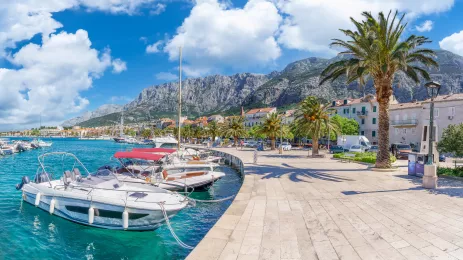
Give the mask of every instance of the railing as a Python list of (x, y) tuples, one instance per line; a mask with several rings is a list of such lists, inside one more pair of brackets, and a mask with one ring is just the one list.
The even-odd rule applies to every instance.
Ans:
[(356, 112), (357, 116), (367, 116), (368, 115), (368, 111), (358, 111)]
[(392, 120), (390, 124), (393, 126), (416, 126), (418, 124), (418, 120), (416, 119), (410, 119), (406, 120)]

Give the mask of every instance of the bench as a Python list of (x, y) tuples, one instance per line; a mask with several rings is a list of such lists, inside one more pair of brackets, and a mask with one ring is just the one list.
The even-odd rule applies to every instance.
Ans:
[(355, 156), (355, 154), (344, 154), (344, 157), (341, 157), (341, 162), (349, 162), (353, 161), (353, 159)]

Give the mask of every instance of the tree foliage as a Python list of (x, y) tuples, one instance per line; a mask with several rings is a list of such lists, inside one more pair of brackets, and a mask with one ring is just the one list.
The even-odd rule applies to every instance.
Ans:
[(235, 146), (237, 145), (238, 138), (246, 135), (246, 131), (244, 125), (244, 117), (238, 116), (233, 116), (235, 117), (230, 117), (226, 122), (223, 127), (223, 134), (227, 137), (233, 137)]
[(282, 119), (280, 115), (275, 112), (268, 115), (263, 122), (259, 127), (257, 133), (262, 134), (266, 136), (271, 139), (271, 149), (274, 150), (275, 148), (275, 143), (276, 137), (279, 133), (281, 131), (282, 123)]
[(443, 130), (441, 141), (440, 140), (437, 147), (439, 152), (440, 153), (451, 153), (458, 157), (463, 157), (463, 122), (462, 124), (454, 125), (450, 125), (446, 128)]
[[(336, 115), (331, 118), (331, 120), (339, 126), (340, 134), (343, 135), (358, 135), (359, 131), (359, 127), (360, 128), (358, 123), (355, 119), (342, 117), (338, 115)], [(331, 135), (331, 139), (333, 139), (333, 135), (335, 138), (336, 136), (335, 132)]]

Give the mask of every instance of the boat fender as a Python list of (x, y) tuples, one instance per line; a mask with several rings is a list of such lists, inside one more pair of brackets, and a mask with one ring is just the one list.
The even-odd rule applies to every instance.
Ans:
[(49, 213), (52, 214), (54, 213), (55, 206), (55, 202), (56, 202), (54, 198), (52, 198), (50, 202), (50, 204)]
[(34, 205), (37, 206), (39, 206), (41, 197), (41, 193), (39, 191), (36, 195), (35, 201)]
[(123, 224), (123, 228), (126, 229), (128, 228), (128, 219), (129, 215), (127, 211), (125, 209), (122, 215)]
[(93, 207), (90, 207), (88, 211), (88, 222), (89, 224), (93, 224), (94, 220), (94, 212), (95, 212)]
[(16, 187), (17, 190), (21, 190), (24, 185), (30, 182), (29, 177), (27, 176), (23, 176), (21, 182), (22, 183), (17, 184)]

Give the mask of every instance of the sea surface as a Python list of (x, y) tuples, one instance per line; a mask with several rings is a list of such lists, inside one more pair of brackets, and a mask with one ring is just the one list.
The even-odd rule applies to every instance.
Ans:
[[(15, 185), (21, 181), (21, 177), (27, 175), (32, 179), (38, 167), (37, 157), (42, 153), (54, 151), (62, 151), (74, 153), (91, 172), (108, 163), (115, 152), (128, 150), (136, 146), (107, 141), (68, 139), (43, 139), (54, 143), (50, 148), (37, 149), (13, 155), (0, 157), (0, 259), (170, 259), (184, 259), (190, 251), (179, 246), (172, 237), (166, 225), (163, 225), (155, 231), (139, 232), (134, 232), (107, 230), (80, 225), (50, 214), (29, 204), (21, 202), (21, 192), (15, 189)], [(196, 246), (232, 202), (228, 201), (216, 203), (199, 203), (194, 207), (188, 207), (171, 219), (172, 227), (183, 242), (191, 246)], [(237, 193), (242, 181), (240, 176), (235, 170), (223, 165), (219, 170), (226, 173), (225, 177), (214, 184), (213, 189), (205, 192), (195, 192), (192, 197), (199, 199), (212, 199), (223, 198)]]

